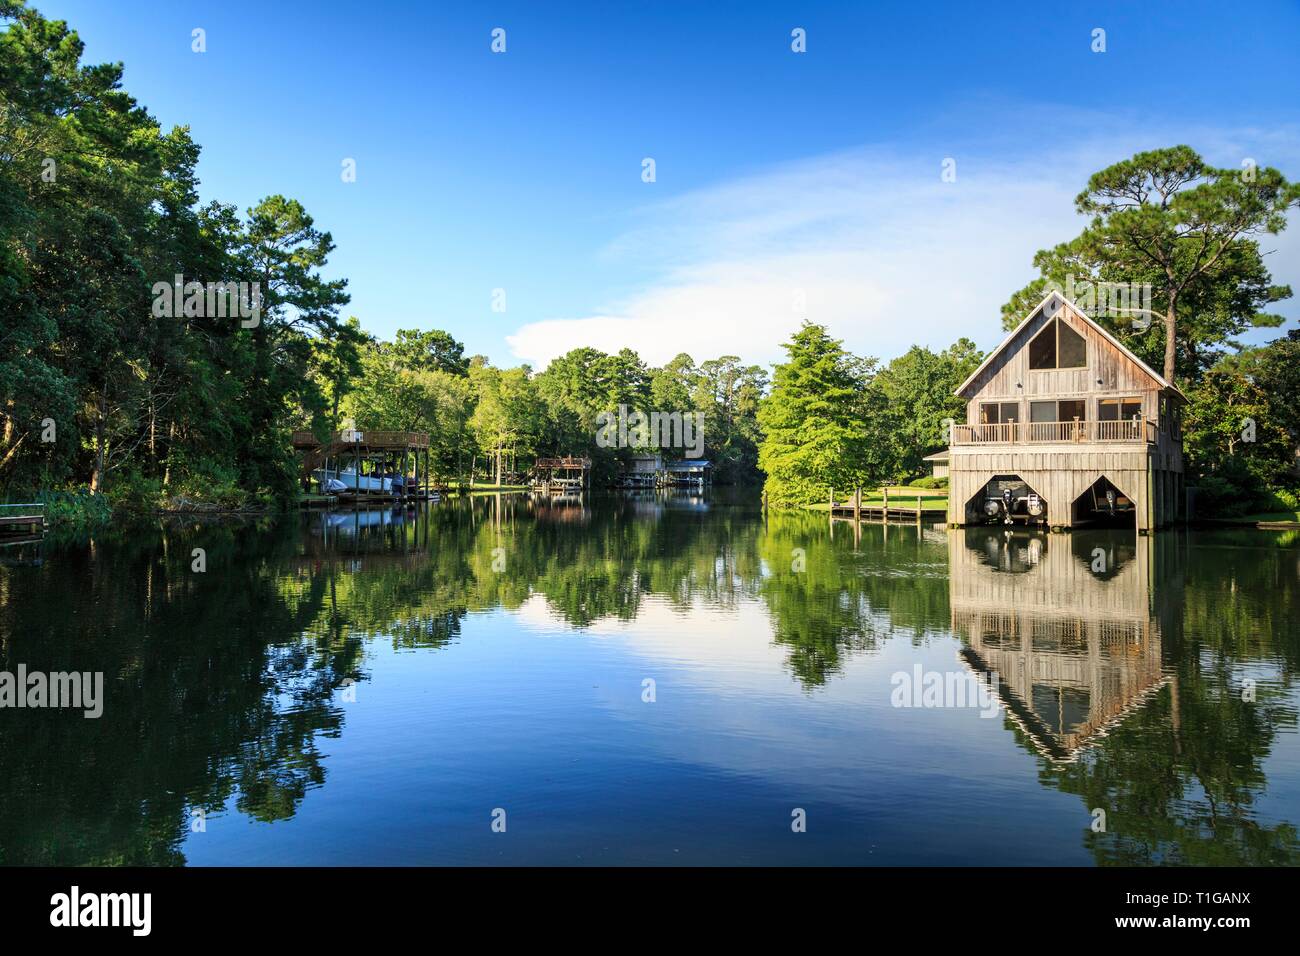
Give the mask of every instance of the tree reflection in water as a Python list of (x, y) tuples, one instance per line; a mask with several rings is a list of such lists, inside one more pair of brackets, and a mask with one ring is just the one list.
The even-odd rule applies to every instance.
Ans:
[[(701, 604), (723, 609), (761, 601), (788, 671), (810, 695), (837, 679), (856, 655), (871, 655), (893, 640), (919, 645), (961, 638), (970, 667), (1000, 675), (1006, 732), (1037, 756), (1041, 782), (1107, 810), (1108, 832), (1081, 834), (1098, 863), (1272, 864), (1300, 862), (1294, 826), (1261, 824), (1255, 806), (1267, 783), (1265, 765), (1279, 733), (1294, 733), (1300, 584), (1296, 542), (1260, 533), (1041, 536), (829, 521), (823, 514), (761, 512), (721, 497), (652, 493), (565, 501), (521, 495), (486, 496), (413, 509), (308, 514), (244, 525), (167, 524), (50, 550), (40, 567), (0, 566), (0, 669), (104, 671), (110, 705), (98, 721), (57, 710), (10, 712), (0, 720), (0, 863), (178, 864), (194, 808), (217, 812), (229, 803), (259, 822), (291, 818), (310, 789), (328, 780), (321, 742), (346, 732), (340, 688), (367, 678), (367, 648), (378, 641), (403, 650), (435, 650), (462, 638), (469, 615), (543, 599), (554, 616), (578, 632), (601, 620), (633, 621), (649, 598), (688, 616)], [(191, 572), (191, 550), (207, 550), (207, 573)], [(1241, 699), (1245, 677), (1257, 680), (1256, 701)]]

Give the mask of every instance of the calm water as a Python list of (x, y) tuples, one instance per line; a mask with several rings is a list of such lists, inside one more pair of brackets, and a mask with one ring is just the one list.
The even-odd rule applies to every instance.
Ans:
[[(0, 669), (104, 671), (107, 701), (98, 721), (67, 710), (0, 709), (0, 861), (10, 864), (729, 864), (770, 863), (937, 864), (1296, 864), (1300, 815), (1300, 538), (1280, 532), (1034, 535), (835, 523), (810, 514), (762, 516), (747, 498), (656, 496), (545, 503), (523, 496), (447, 502), (416, 511), (318, 514), (240, 525), (150, 527), (33, 554), (5, 548), (0, 573)], [(958, 706), (895, 707), (896, 688), (918, 670), (981, 688), (997, 672), (996, 694)], [(207, 572), (191, 571), (193, 548), (205, 549)], [(795, 809), (806, 814), (806, 832), (792, 832)], [(505, 833), (491, 829), (496, 809), (505, 810)]]

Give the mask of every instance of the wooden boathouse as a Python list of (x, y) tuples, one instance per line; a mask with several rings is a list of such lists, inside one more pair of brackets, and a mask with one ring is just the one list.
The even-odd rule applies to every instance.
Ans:
[[(430, 438), (427, 432), (346, 429), (334, 432), (324, 441), (310, 431), (294, 431), (291, 441), (295, 450), (303, 453), (302, 470), (304, 480), (318, 480), (323, 476), (340, 476), (354, 485), (345, 494), (349, 497), (375, 496), (417, 498), (428, 497), (438, 489), (432, 478), (430, 463)], [(382, 485), (383, 480), (390, 482), (390, 490), (372, 490), (366, 486)]]
[(662, 482), (663, 460), (661, 454), (647, 453), (632, 455), (621, 463), (621, 470), (617, 482), (618, 487), (638, 489), (653, 489)]
[(705, 459), (684, 459), (668, 462), (665, 466), (665, 483), (669, 485), (677, 485), (701, 488), (705, 486), (709, 480), (712, 463)]
[(583, 457), (565, 456), (552, 458), (539, 458), (535, 461), (531, 485), (534, 490), (558, 494), (580, 492), (588, 487), (592, 465), (591, 459)]
[(1185, 497), (1181, 425), (1185, 396), (1092, 319), (1056, 291), (1048, 295), (955, 392), (967, 402), (966, 422), (952, 426), (949, 453), (950, 479), (948, 521), (953, 525), (984, 523), (1028, 523), (1063, 529), (1101, 521), (1125, 522), (1146, 533), (1183, 518)]

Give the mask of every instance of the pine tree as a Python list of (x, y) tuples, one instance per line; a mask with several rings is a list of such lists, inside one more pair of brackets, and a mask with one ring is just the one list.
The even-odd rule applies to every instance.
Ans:
[(827, 500), (833, 489), (843, 495), (857, 485), (868, 485), (882, 476), (880, 443), (869, 440), (872, 421), (879, 422), (879, 400), (869, 388), (877, 361), (853, 356), (821, 326), (806, 322), (784, 347), (789, 361), (776, 366), (772, 391), (759, 408), (758, 417), (764, 436), (759, 448), (759, 467), (767, 474), (765, 489), (772, 504), (804, 504)]

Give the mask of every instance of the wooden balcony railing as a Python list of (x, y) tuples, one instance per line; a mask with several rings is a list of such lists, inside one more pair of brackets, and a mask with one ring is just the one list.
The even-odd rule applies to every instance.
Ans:
[(1149, 420), (1126, 419), (1111, 421), (1090, 421), (1013, 423), (982, 425), (953, 425), (952, 441), (953, 445), (989, 444), (1104, 442), (1156, 442), (1156, 423)]

